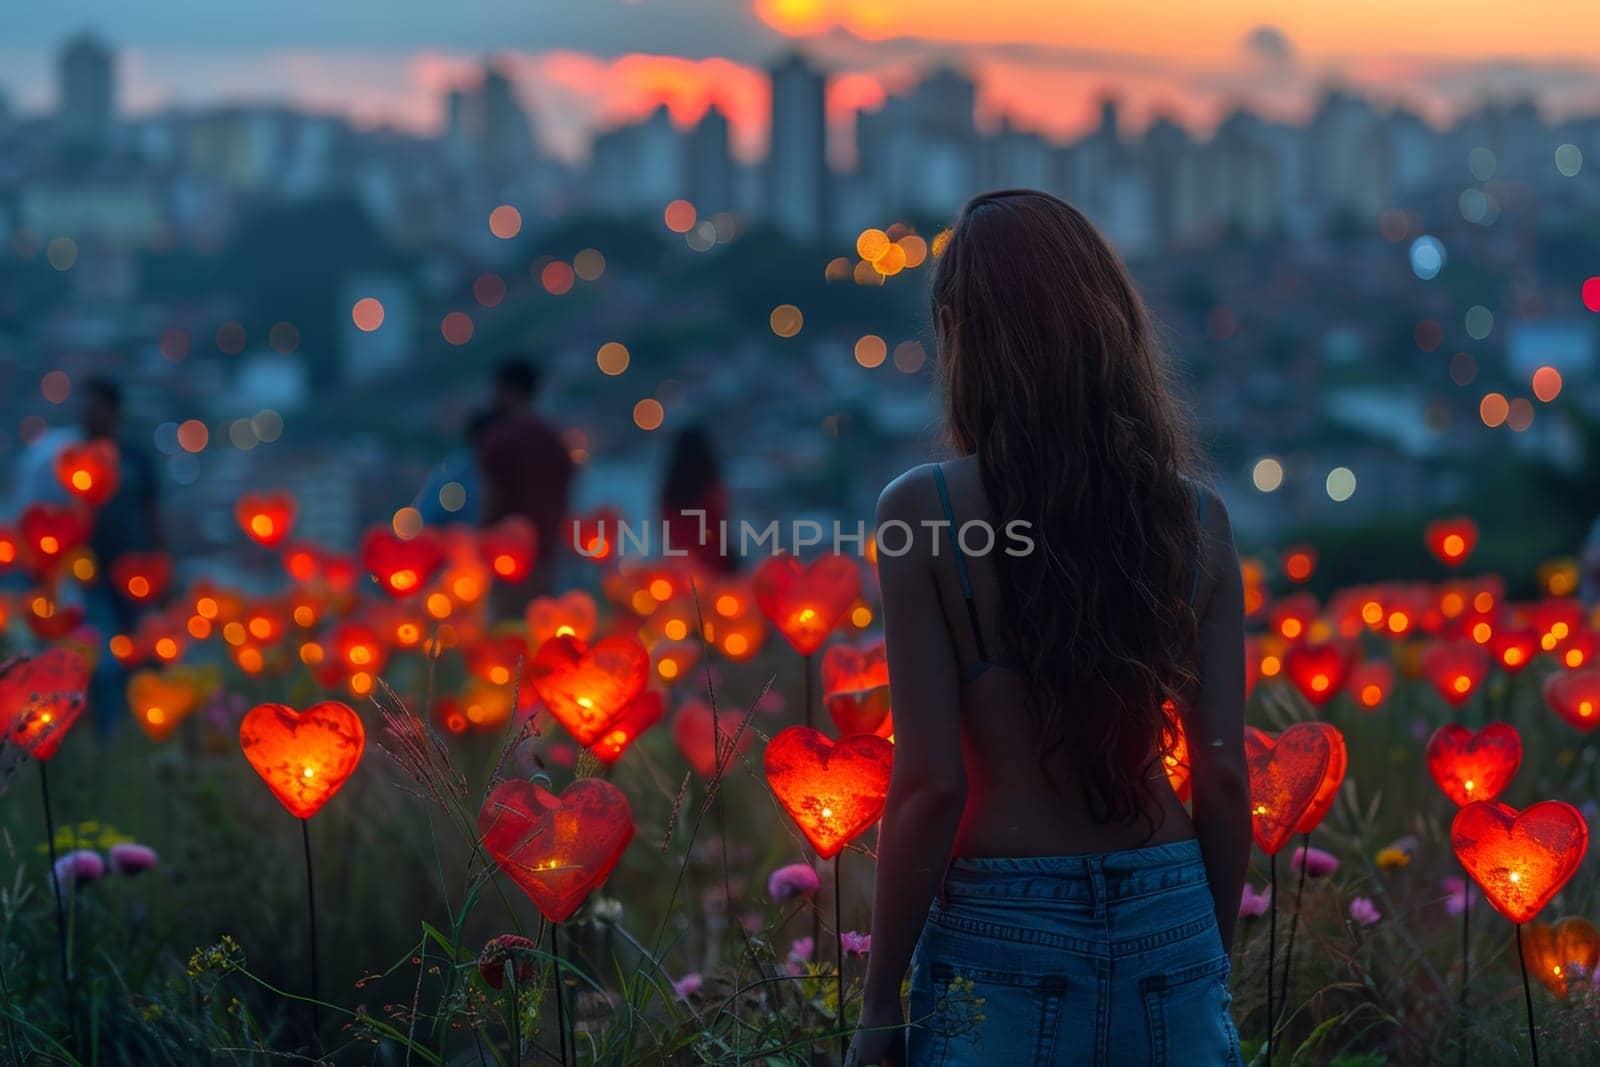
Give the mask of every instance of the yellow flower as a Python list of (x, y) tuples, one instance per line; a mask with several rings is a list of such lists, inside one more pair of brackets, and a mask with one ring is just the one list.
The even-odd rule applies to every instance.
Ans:
[(1382, 850), (1377, 854), (1376, 861), (1379, 867), (1386, 870), (1395, 870), (1404, 868), (1410, 863), (1411, 857), (1409, 853), (1401, 849), (1390, 847)]

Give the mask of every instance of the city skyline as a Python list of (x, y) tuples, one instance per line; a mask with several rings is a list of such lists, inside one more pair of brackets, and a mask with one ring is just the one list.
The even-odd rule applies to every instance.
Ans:
[(1347, 86), (1384, 104), (1401, 104), (1440, 124), (1487, 98), (1534, 97), (1552, 116), (1600, 112), (1600, 64), (1570, 55), (1565, 45), (1599, 19), (1544, 0), (1522, 5), (1506, 31), (1473, 36), (1456, 23), (1439, 22), (1413, 35), (1393, 26), (1372, 45), (1355, 39), (1365, 16), (1346, 3), (1346, 20), (1296, 13), (1263, 24), (1240, 4), (1208, 5), (1206, 20), (1170, 16), (1156, 27), (1118, 28), (1096, 4), (1075, 12), (1071, 27), (1050, 19), (1023, 21), (1041, 5), (1012, 0), (986, 6), (982, 22), (963, 17), (958, 4), (921, 5), (913, 35), (899, 0), (841, 4), (813, 0), (607, 0), (581, 17), (555, 8), (525, 19), (488, 0), (452, 5), (448, 18), (418, 10), (401, 19), (373, 21), (360, 3), (314, 14), (299, 0), (270, 7), (249, 3), (225, 21), (199, 18), (183, 3), (158, 3), (135, 19), (82, 2), (46, 6), (27, 0), (22, 30), (0, 49), (0, 93), (10, 96), (14, 113), (51, 110), (54, 54), (65, 39), (87, 28), (117, 50), (122, 113), (135, 117), (166, 110), (263, 101), (346, 116), (361, 126), (390, 125), (432, 135), (446, 124), (442, 98), (494, 54), (513, 75), (546, 152), (570, 163), (585, 158), (595, 132), (642, 119), (664, 103), (680, 128), (694, 124), (713, 101), (728, 115), (734, 153), (747, 162), (766, 154), (768, 105), (765, 68), (787, 49), (798, 47), (829, 71), (828, 118), (836, 139), (858, 112), (874, 110), (933, 66), (955, 65), (977, 82), (976, 118), (988, 128), (1002, 117), (1058, 141), (1092, 130), (1101, 95), (1120, 98), (1127, 129), (1140, 130), (1155, 116), (1171, 117), (1202, 136), (1237, 106), (1289, 121), (1303, 121), (1327, 84)]

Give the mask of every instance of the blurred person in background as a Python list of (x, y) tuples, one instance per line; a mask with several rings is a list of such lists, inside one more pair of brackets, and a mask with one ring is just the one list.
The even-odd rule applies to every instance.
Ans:
[(675, 552), (687, 552), (687, 558), (701, 568), (716, 574), (732, 573), (738, 566), (733, 554), (722, 551), (722, 525), (727, 516), (726, 490), (721, 477), (719, 464), (711, 438), (702, 425), (692, 425), (682, 430), (675, 438), (661, 491), (660, 512), (667, 545)]
[[(91, 377), (81, 384), (82, 399), (79, 421), (82, 441), (108, 440), (117, 448), (120, 481), (114, 494), (95, 511), (90, 543), (97, 562), (96, 577), (85, 591), (86, 620), (107, 639), (116, 634), (132, 634), (146, 607), (117, 591), (110, 578), (112, 562), (126, 553), (155, 551), (163, 547), (156, 468), (150, 452), (122, 435), (123, 398), (121, 386), (107, 377)], [(91, 684), (91, 700), (96, 727), (105, 730), (126, 716), (126, 672), (113, 656), (100, 655)]]
[[(467, 419), (464, 443), (434, 468), (412, 504), (427, 525), (438, 526), (459, 522), (478, 527), (482, 515), (484, 490), (480, 462), (483, 443), (495, 419), (494, 413), (486, 409), (474, 413)], [(445, 506), (446, 498), (441, 492), (453, 483), (460, 486), (462, 504), (453, 511)]]
[(537, 560), (523, 588), (514, 591), (523, 600), (549, 590), (554, 564), (564, 545), (571, 544), (571, 532), (564, 527), (575, 466), (560, 433), (534, 410), (542, 379), (538, 365), (525, 355), (507, 359), (497, 367), (493, 382), (492, 407), (493, 421), (484, 434), (479, 456), (483, 487), (480, 526), (488, 527), (513, 514), (529, 520), (537, 532)]

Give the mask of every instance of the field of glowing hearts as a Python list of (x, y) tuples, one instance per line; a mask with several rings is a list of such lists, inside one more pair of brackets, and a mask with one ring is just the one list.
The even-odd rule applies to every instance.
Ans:
[[(770, 557), (744, 576), (709, 576), (681, 563), (619, 560), (606, 512), (579, 520), (587, 555), (569, 588), (496, 621), (493, 591), (528, 575), (535, 549), (526, 525), (371, 530), (356, 547), (295, 540), (293, 497), (269, 493), (239, 500), (238, 532), (281, 560), (281, 589), (266, 598), (201, 580), (173, 589), (173, 561), (157, 554), (113, 563), (117, 586), (162, 606), (133, 633), (102, 641), (66, 611), (27, 610), (25, 639), (0, 669), (5, 880), (0, 886), (0, 1055), (15, 1063), (804, 1063), (830, 1060), (854, 1025), (867, 954), (875, 839), (893, 762), (893, 723), (872, 556)], [(1232, 1005), (1248, 1061), (1265, 1063), (1596, 1062), (1600, 947), (1588, 826), (1596, 812), (1600, 629), (1576, 597), (1570, 560), (1504, 576), (1472, 571), (1477, 525), (1457, 516), (1416, 531), (1435, 563), (1415, 580), (1309, 592), (1317, 553), (1300, 546), (1272, 564), (1246, 559), (1248, 734), (1255, 853), (1234, 948)], [(42, 577), (68, 565), (82, 545), (107, 457), (68, 457), (71, 506), (34, 505), (0, 539), (10, 565)], [(96, 732), (89, 717), (91, 664), (106, 655), (123, 661), (134, 728)], [(1164, 755), (1172, 788), (1188, 799), (1183, 745)], [(956, 1016), (982, 1022), (981, 997)]]

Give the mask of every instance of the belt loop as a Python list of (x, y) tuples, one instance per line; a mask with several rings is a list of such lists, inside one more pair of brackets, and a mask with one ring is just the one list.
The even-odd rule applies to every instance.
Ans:
[(1096, 917), (1102, 917), (1106, 914), (1107, 892), (1102, 856), (1097, 854), (1088, 857), (1089, 879), (1093, 912)]

